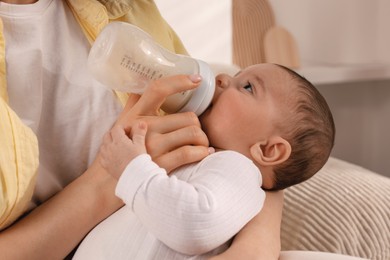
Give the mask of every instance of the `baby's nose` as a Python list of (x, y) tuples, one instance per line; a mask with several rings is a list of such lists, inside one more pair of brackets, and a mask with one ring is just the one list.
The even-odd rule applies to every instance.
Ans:
[(229, 86), (230, 82), (230, 76), (226, 74), (219, 74), (216, 78), (216, 86), (222, 88), (227, 88)]

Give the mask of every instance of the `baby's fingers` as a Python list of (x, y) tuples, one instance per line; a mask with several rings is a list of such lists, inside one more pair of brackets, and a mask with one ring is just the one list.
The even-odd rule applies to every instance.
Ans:
[(147, 131), (147, 125), (145, 122), (141, 121), (135, 125), (132, 129), (132, 139), (134, 144), (140, 146), (145, 147), (145, 139)]
[(119, 125), (115, 125), (110, 131), (113, 142), (118, 143), (123, 142), (125, 143), (130, 141), (129, 138), (126, 133), (126, 129), (123, 126)]
[(132, 132), (133, 133), (132, 138), (134, 144), (139, 145), (144, 145), (145, 147), (145, 138), (147, 129), (147, 125), (145, 122), (141, 121), (133, 127)]
[(108, 132), (103, 136), (103, 144), (107, 144), (112, 142), (112, 139), (111, 134), (112, 133)]

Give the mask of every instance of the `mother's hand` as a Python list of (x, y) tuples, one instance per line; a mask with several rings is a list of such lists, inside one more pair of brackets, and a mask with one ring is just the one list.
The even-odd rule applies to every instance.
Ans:
[(151, 83), (141, 97), (133, 94), (130, 96), (128, 101), (116, 124), (122, 125), (125, 128), (131, 128), (133, 124), (140, 120), (145, 121), (148, 125), (148, 133), (146, 137), (147, 152), (151, 155), (154, 161), (169, 172), (178, 167), (185, 164), (201, 160), (209, 154), (209, 143), (206, 135), (202, 130), (197, 116), (191, 112), (180, 113), (162, 116), (161, 117), (160, 108), (168, 96), (176, 93), (195, 88), (199, 85), (201, 78), (197, 75), (180, 75), (170, 77), (162, 78)]

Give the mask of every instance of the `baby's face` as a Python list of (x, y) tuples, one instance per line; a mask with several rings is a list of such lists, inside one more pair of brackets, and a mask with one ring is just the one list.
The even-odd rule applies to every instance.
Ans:
[(259, 64), (246, 68), (233, 77), (223, 74), (216, 76), (216, 91), (211, 105), (200, 117), (201, 124), (210, 141), (210, 145), (218, 149), (237, 151), (251, 158), (249, 148), (254, 144), (260, 141), (266, 141), (271, 135), (281, 135), (280, 131), (283, 130), (276, 127), (277, 123), (283, 122), (283, 118), (287, 116), (287, 106), (292, 87), (292, 80), (289, 74), (281, 68), (273, 64)]

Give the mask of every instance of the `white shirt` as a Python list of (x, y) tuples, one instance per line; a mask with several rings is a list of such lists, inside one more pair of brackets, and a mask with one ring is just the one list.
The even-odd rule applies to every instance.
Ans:
[(97, 226), (83, 241), (75, 255), (75, 259), (175, 259), (202, 259), (223, 251), (228, 247), (230, 239), (251, 219), (259, 212), (264, 202), (265, 194), (261, 188), (261, 176), (257, 167), (246, 157), (238, 153), (230, 151), (213, 153), (199, 163), (185, 166), (168, 176), (166, 172), (151, 161), (150, 156), (145, 154), (136, 158), (127, 166), (118, 183), (116, 193), (127, 205)]
[(40, 0), (33, 4), (19, 5), (0, 3), (0, 16), (3, 21), (6, 46), (6, 58), (9, 100), (11, 108), (15, 111), (25, 124), (31, 127), (38, 137), (40, 157), (40, 164), (36, 188), (33, 199), (35, 205), (42, 203), (84, 172), (95, 156), (104, 134), (112, 125), (122, 108), (114, 93), (103, 86), (90, 76), (86, 66), (90, 45), (81, 30), (65, 1), (57, 0)]

